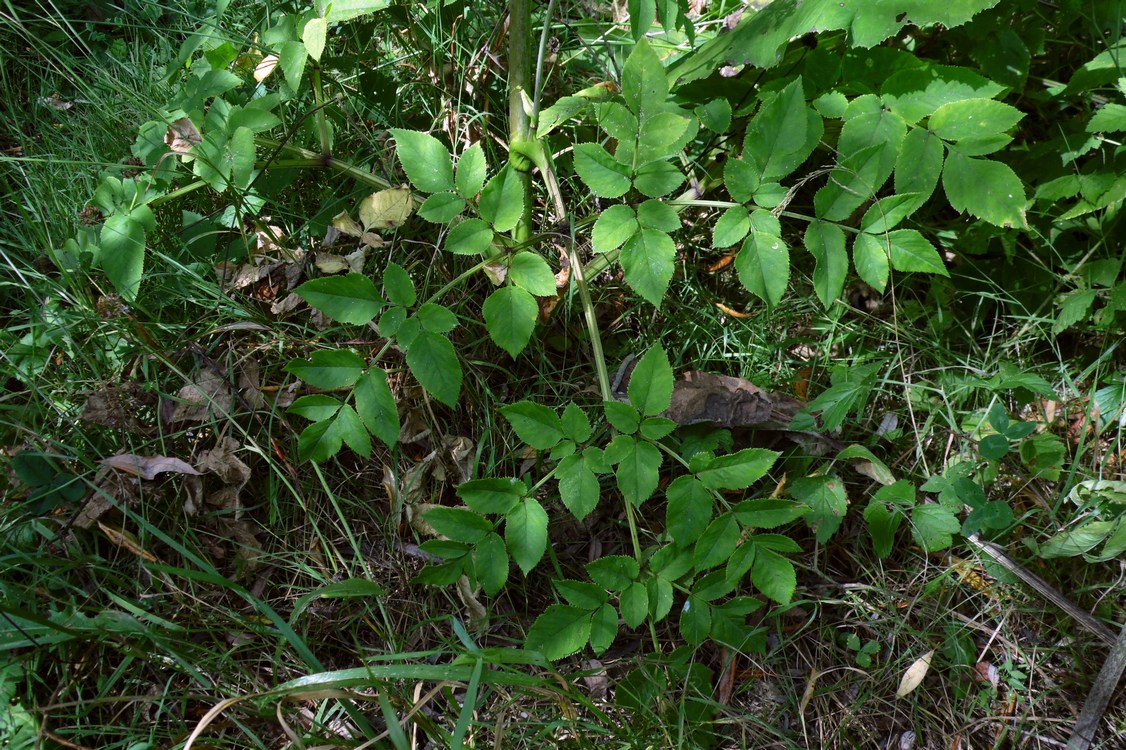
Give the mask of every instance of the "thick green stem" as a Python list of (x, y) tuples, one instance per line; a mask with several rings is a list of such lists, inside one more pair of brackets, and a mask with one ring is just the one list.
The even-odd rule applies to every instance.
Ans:
[(532, 94), (531, 21), (530, 12), (531, 0), (510, 0), (509, 39), (509, 162), (519, 177), (523, 199), (523, 215), (511, 234), (517, 243), (526, 239), (532, 234), (532, 162), (522, 151), (521, 146), (535, 140), (529, 110)]

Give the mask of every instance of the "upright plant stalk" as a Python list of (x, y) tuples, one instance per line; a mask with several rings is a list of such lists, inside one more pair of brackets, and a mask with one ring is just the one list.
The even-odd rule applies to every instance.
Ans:
[(523, 213), (512, 233), (513, 239), (518, 242), (526, 240), (532, 234), (532, 162), (524, 153), (523, 144), (530, 144), (535, 139), (528, 110), (533, 92), (531, 45), (531, 33), (530, 0), (510, 0), (509, 35), (509, 162), (519, 178), (523, 200)]

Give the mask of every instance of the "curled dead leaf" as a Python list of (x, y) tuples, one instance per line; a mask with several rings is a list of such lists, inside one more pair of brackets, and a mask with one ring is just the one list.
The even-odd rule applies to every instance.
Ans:
[(112, 468), (134, 475), (146, 480), (154, 480), (159, 473), (169, 472), (191, 475), (198, 475), (202, 473), (189, 464), (179, 458), (164, 456), (141, 456), (133, 454), (120, 454), (104, 459), (101, 463)]
[(902, 698), (908, 695), (912, 692), (920, 685), (927, 674), (935, 651), (931, 650), (919, 658), (909, 666), (903, 675), (896, 693), (896, 698)]
[(363, 227), (350, 216), (347, 211), (343, 211), (334, 217), (331, 223), (332, 227), (343, 233), (353, 237), (360, 237), (363, 233)]
[(255, 67), (254, 76), (255, 80), (260, 83), (270, 76), (277, 66), (279, 62), (279, 55), (268, 55), (261, 60)]
[(202, 135), (190, 118), (185, 117), (176, 120), (169, 125), (164, 139), (166, 144), (174, 153), (187, 154), (195, 146), (202, 142)]

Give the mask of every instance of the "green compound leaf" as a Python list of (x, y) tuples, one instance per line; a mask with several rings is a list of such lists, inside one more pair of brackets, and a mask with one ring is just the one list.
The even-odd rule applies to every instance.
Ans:
[(500, 408), (501, 413), (509, 422), (520, 439), (530, 446), (538, 450), (547, 450), (555, 446), (564, 437), (559, 416), (551, 408), (526, 400)]
[(622, 250), (620, 256), (626, 282), (641, 296), (656, 307), (659, 307), (674, 273), (676, 249), (673, 240), (666, 232), (650, 229), (641, 229), (628, 240)]
[(912, 194), (916, 196), (907, 215), (922, 206), (932, 195), (942, 172), (944, 156), (944, 148), (940, 139), (925, 128), (916, 128), (911, 130), (903, 140), (896, 163), (894, 174), (894, 185), (896, 193), (906, 195)]
[(658, 484), (662, 455), (658, 448), (650, 443), (637, 441), (628, 436), (619, 435), (614, 442), (621, 441), (616, 470), (617, 484), (624, 497), (635, 506), (639, 506), (652, 496)]
[(474, 546), (471, 556), (475, 575), (482, 588), (487, 595), (494, 596), (502, 590), (508, 578), (509, 568), (509, 558), (505, 546), (504, 540), (496, 533), (489, 533), (481, 542)]
[(656, 54), (645, 39), (641, 39), (635, 46), (622, 69), (622, 96), (630, 110), (641, 122), (657, 114), (664, 105), (668, 96), (668, 83), (664, 67)]
[(340, 349), (341, 350), (325, 350), (314, 352), (308, 360), (294, 360), (287, 364), (284, 370), (295, 375), (309, 385), (325, 390), (332, 390), (354, 386), (367, 364), (364, 359), (352, 351)]
[(527, 649), (541, 652), (548, 660), (557, 660), (571, 655), (583, 649), (590, 640), (592, 612), (571, 606), (554, 604), (549, 606), (537, 619), (527, 634), (525, 645)]
[(637, 222), (641, 227), (666, 232), (672, 232), (681, 228), (681, 221), (675, 209), (663, 202), (655, 199), (643, 201), (637, 208)]
[(561, 417), (561, 424), (563, 432), (566, 438), (581, 444), (591, 438), (592, 432), (590, 421), (585, 411), (573, 403), (568, 403), (564, 408)]
[(712, 521), (698, 539), (694, 547), (693, 560), (696, 570), (701, 571), (716, 567), (725, 562), (731, 557), (739, 541), (741, 531), (734, 515), (726, 513)]
[(494, 532), (494, 524), (482, 515), (468, 509), (442, 506), (432, 506), (427, 509), (423, 518), (436, 532), (452, 541), (470, 544), (478, 544), (489, 534)]
[(649, 601), (648, 592), (645, 584), (635, 582), (623, 591), (620, 598), (620, 609), (623, 621), (629, 628), (636, 628), (644, 621), (649, 611)]
[(845, 236), (843, 230), (836, 224), (816, 220), (810, 223), (804, 236), (804, 244), (815, 260), (815, 268), (813, 277), (815, 293), (826, 309), (842, 294), (849, 264), (848, 256), (845, 246)]
[(356, 411), (369, 431), (386, 445), (393, 448), (397, 442), (400, 431), (400, 424), (396, 403), (389, 387), (386, 372), (378, 368), (373, 368), (360, 378), (353, 391)]
[(967, 212), (993, 225), (1006, 228), (1026, 226), (1024, 188), (1019, 178), (1008, 165), (995, 161), (964, 156), (953, 148), (948, 155), (943, 173), (943, 186), (950, 204), (955, 210)]
[(916, 230), (895, 230), (885, 235), (886, 241), (890, 243), (890, 258), (892, 266), (898, 271), (932, 273), (944, 276), (950, 276), (938, 252), (931, 243)]
[(673, 372), (663, 348), (658, 345), (649, 349), (636, 364), (628, 383), (628, 398), (644, 417), (659, 414), (670, 406), (673, 387)]
[(697, 472), (697, 477), (703, 485), (713, 490), (732, 489), (745, 489), (765, 475), (777, 460), (779, 453), (771, 450), (756, 448), (750, 448), (731, 454), (715, 457), (701, 470)]
[(879, 292), (883, 292), (887, 284), (889, 272), (888, 250), (885, 238), (864, 233), (860, 233), (854, 240), (853, 249), (853, 263), (860, 278)]
[(743, 159), (754, 165), (762, 181), (769, 182), (777, 181), (788, 175), (806, 159), (816, 145), (816, 139), (812, 145), (808, 143), (807, 132), (810, 123), (809, 110), (805, 103), (802, 82), (800, 76), (767, 102), (749, 124), (744, 144)]
[(713, 246), (717, 248), (729, 247), (743, 240), (751, 230), (750, 214), (744, 206), (736, 205), (726, 210), (717, 221), (713, 230)]
[(480, 143), (475, 143), (462, 153), (458, 160), (455, 178), (456, 189), (465, 200), (472, 200), (482, 189), (486, 176), (486, 161), (483, 149)]
[(507, 166), (491, 179), (481, 192), (478, 208), (480, 216), (493, 225), (494, 230), (498, 232), (507, 232), (516, 226), (522, 216), (524, 204), (524, 195), (519, 176), (511, 165)]
[(510, 554), (522, 571), (526, 575), (536, 566), (546, 551), (548, 518), (547, 513), (535, 498), (525, 498), (506, 515), (505, 532), (505, 540)]
[(712, 519), (713, 509), (713, 500), (711, 494), (703, 483), (690, 476), (681, 476), (672, 482), (665, 491), (668, 502), (666, 516), (666, 529), (672, 538), (678, 545), (687, 546), (695, 542), (705, 530)]
[(315, 422), (329, 419), (334, 416), (343, 404), (340, 400), (328, 395), (320, 394), (314, 394), (301, 397), (295, 400), (287, 410), (288, 414), (293, 414)]
[(938, 504), (927, 504), (916, 507), (911, 514), (911, 532), (917, 543), (929, 552), (936, 551), (947, 548), (951, 545), (953, 540), (952, 535), (961, 531), (961, 525), (955, 515), (950, 509)]
[(450, 191), (445, 191), (429, 196), (418, 209), (418, 215), (427, 221), (434, 223), (443, 224), (451, 222), (463, 212), (467, 205), (465, 200), (459, 195)]
[(418, 190), (427, 193), (436, 193), (455, 189), (452, 157), (444, 145), (430, 134), (401, 129), (390, 129), (396, 143), (396, 151), (403, 168), (411, 182)]
[(322, 462), (328, 460), (342, 449), (343, 440), (339, 432), (333, 429), (334, 419), (327, 419), (308, 426), (300, 435), (298, 439), (298, 457), (303, 461)]
[(592, 472), (583, 456), (573, 455), (561, 460), (556, 470), (556, 475), (559, 481), (560, 496), (564, 504), (578, 520), (582, 520), (596, 508), (600, 497), (599, 483), (596, 475)]
[(459, 255), (473, 255), (483, 253), (491, 247), (493, 239), (493, 230), (485, 221), (472, 217), (452, 227), (445, 241), (445, 249), (449, 252)]
[(732, 199), (740, 203), (750, 202), (754, 197), (760, 186), (760, 174), (755, 166), (746, 161), (735, 159), (729, 159), (724, 169), (724, 183)]
[(518, 356), (528, 344), (535, 327), (539, 308), (535, 298), (527, 291), (516, 286), (505, 286), (494, 291), (483, 304), (482, 313), (491, 339), (513, 357)]
[(123, 299), (130, 302), (135, 300), (143, 273), (145, 242), (145, 232), (142, 224), (125, 214), (115, 213), (107, 218), (101, 230), (100, 241), (99, 263), (109, 279)]
[(780, 604), (788, 604), (792, 598), (796, 587), (796, 573), (791, 562), (780, 554), (764, 547), (759, 547), (756, 552), (751, 572), (752, 584), (766, 597)]
[(384, 291), (388, 299), (392, 304), (410, 307), (416, 303), (416, 290), (414, 284), (407, 271), (401, 266), (393, 262), (388, 262), (383, 278)]
[(585, 567), (588, 574), (593, 582), (606, 589), (613, 591), (623, 591), (637, 579), (640, 569), (638, 563), (634, 558), (621, 555), (608, 555), (588, 563)]
[(591, 236), (594, 252), (603, 253), (616, 249), (629, 240), (637, 231), (639, 227), (635, 211), (632, 207), (622, 204), (614, 204), (601, 213), (595, 223)]
[(324, 277), (305, 282), (294, 291), (310, 305), (334, 320), (354, 325), (363, 325), (371, 321), (377, 315), (384, 305), (373, 282), (367, 276), (352, 273), (342, 276)]
[(829, 540), (841, 525), (848, 506), (848, 500), (842, 481), (834, 475), (824, 476), (804, 477), (796, 480), (791, 487), (791, 494), (798, 500), (808, 506), (810, 510), (804, 517), (809, 526), (815, 533), (817, 541), (822, 544)]
[(929, 130), (944, 140), (957, 141), (967, 138), (976, 138), (995, 135), (1006, 132), (1016, 125), (1025, 115), (1011, 105), (989, 99), (967, 99), (946, 104), (938, 108), (929, 119)]
[(637, 169), (634, 184), (637, 190), (649, 198), (658, 198), (671, 192), (684, 182), (685, 176), (674, 164), (664, 159), (643, 164)]
[(371, 456), (371, 443), (369, 433), (363, 422), (350, 405), (344, 405), (338, 412), (333, 421), (330, 431), (338, 434), (342, 439), (354, 452), (362, 457), (367, 458)]
[(473, 510), (482, 514), (505, 514), (511, 511), (526, 493), (528, 488), (521, 480), (513, 478), (486, 478), (465, 482), (458, 486), (456, 494)]
[(616, 198), (622, 196), (629, 190), (631, 183), (628, 167), (617, 162), (599, 143), (583, 143), (574, 146), (574, 164), (576, 171), (584, 182), (596, 196), (604, 198)]
[(411, 342), (407, 350), (406, 360), (411, 372), (427, 392), (443, 403), (452, 407), (456, 405), (462, 381), (462, 371), (457, 355), (449, 338), (430, 331), (420, 331)]
[(771, 305), (778, 305), (788, 285), (790, 268), (788, 248), (780, 237), (756, 231), (751, 234), (744, 243), (736, 258), (735, 263), (739, 278), (744, 287)]
[(509, 268), (508, 279), (517, 286), (536, 296), (549, 297), (554, 296), (557, 290), (555, 276), (546, 260), (538, 254), (522, 250), (512, 257)]

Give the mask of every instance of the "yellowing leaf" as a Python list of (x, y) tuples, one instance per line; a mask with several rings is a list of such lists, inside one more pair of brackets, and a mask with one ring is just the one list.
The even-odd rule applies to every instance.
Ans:
[(302, 33), (302, 40), (310, 57), (319, 62), (325, 46), (327, 30), (327, 24), (324, 18), (313, 18), (305, 26)]
[(279, 59), (278, 55), (268, 55), (261, 60), (256, 66), (254, 72), (254, 79), (260, 83), (270, 76), (279, 63)]
[(353, 237), (360, 237), (364, 231), (363, 227), (350, 216), (346, 211), (343, 211), (332, 219), (331, 225), (338, 230), (343, 233)]
[(922, 682), (928, 672), (931, 661), (936, 651), (931, 650), (912, 663), (904, 673), (901, 679), (898, 689), (896, 693), (896, 697), (903, 698), (915, 690)]
[(377, 229), (388, 229), (397, 227), (404, 223), (414, 210), (413, 202), (410, 190), (404, 187), (400, 187), (380, 191), (372, 194), (361, 203), (359, 209), (359, 217), (364, 230)]

